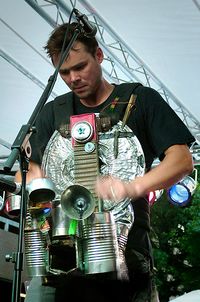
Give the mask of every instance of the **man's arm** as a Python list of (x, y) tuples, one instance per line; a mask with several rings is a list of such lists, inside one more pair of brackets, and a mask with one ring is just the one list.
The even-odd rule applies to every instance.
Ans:
[[(45, 177), (43, 172), (39, 164), (36, 163), (32, 161), (30, 161), (27, 175), (26, 182), (29, 183), (30, 183), (30, 181), (36, 178), (41, 178)], [(21, 183), (21, 172), (19, 171), (18, 170), (15, 176), (15, 181), (19, 183)]]
[(119, 200), (129, 197), (136, 199), (145, 195), (152, 191), (169, 188), (171, 186), (193, 171), (193, 163), (192, 156), (189, 149), (187, 145), (174, 145), (165, 150), (165, 156), (162, 162), (158, 164), (155, 168), (153, 168), (142, 177), (138, 177), (132, 181), (128, 183), (122, 181), (118, 179), (111, 177), (105, 177), (101, 178), (97, 181), (96, 188), (97, 193), (99, 197), (104, 199)]

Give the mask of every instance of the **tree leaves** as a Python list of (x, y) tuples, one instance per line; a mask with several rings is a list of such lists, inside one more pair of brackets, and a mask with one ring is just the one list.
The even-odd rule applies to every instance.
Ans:
[[(183, 294), (186, 292), (199, 289), (200, 281), (200, 255), (199, 251), (200, 247), (200, 186), (198, 185), (190, 203), (185, 207), (178, 207), (174, 206), (168, 202), (167, 196), (166, 192), (151, 208), (151, 234), (156, 272), (155, 276), (161, 302), (168, 302), (171, 296), (178, 296)], [(200, 171), (200, 167), (197, 167), (199, 173)]]

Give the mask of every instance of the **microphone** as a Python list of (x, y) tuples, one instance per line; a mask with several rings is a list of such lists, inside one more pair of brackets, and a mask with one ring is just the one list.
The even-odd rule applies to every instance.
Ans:
[(82, 26), (84, 33), (86, 37), (91, 38), (95, 36), (97, 32), (97, 30), (96, 26), (92, 25), (88, 19), (88, 17), (84, 14), (83, 14), (76, 9), (74, 9), (74, 12), (76, 16), (76, 18), (80, 23)]
[[(30, 183), (26, 185), (26, 189), (29, 195), (30, 202), (31, 201), (42, 203), (52, 201), (55, 197), (55, 188), (53, 183), (50, 179), (46, 178), (35, 178), (37, 179), (33, 179)], [(11, 180), (9, 176), (5, 175), (6, 176), (0, 176), (0, 190), (7, 191), (16, 195), (21, 195), (21, 191), (22, 185)]]
[(4, 176), (0, 175), (0, 190), (5, 191), (7, 191), (14, 194), (20, 194), (21, 192), (21, 184), (15, 182), (9, 179), (11, 178), (7, 176)]

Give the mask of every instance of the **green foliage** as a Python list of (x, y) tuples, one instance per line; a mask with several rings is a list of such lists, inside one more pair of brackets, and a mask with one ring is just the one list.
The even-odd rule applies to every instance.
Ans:
[[(190, 291), (195, 290), (200, 288), (200, 255), (199, 251), (200, 247), (200, 186), (199, 184), (196, 190), (189, 205), (185, 207), (177, 207), (169, 203), (166, 192), (161, 197), (151, 208), (151, 234), (156, 272), (155, 277), (161, 302), (167, 302), (171, 296), (178, 296)], [(200, 176), (200, 170), (198, 166), (199, 174)]]

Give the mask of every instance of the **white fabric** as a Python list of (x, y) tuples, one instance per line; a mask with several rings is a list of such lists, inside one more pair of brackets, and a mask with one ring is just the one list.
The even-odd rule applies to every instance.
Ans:
[[(127, 0), (123, 1), (107, 0), (90, 0), (88, 1), (107, 23), (136, 54), (196, 118), (200, 120), (200, 91), (199, 87), (200, 71), (200, 18), (199, 11), (194, 1), (182, 0), (170, 0), (166, 1), (154, 0)], [(52, 66), (45, 61), (46, 55), (42, 47), (46, 42), (53, 28), (45, 21), (24, 1), (1, 0), (0, 18), (19, 34), (23, 40), (4, 24), (0, 21), (1, 48), (25, 68), (33, 74), (43, 83), (47, 85), (48, 78), (53, 72)], [(0, 58), (1, 79), (0, 84), (1, 97), (0, 102), (1, 107), (0, 124), (0, 138), (10, 143), (13, 142), (22, 125), (27, 122), (43, 91), (28, 78), (2, 58)], [(54, 90), (56, 94), (62, 94), (67, 90), (66, 86), (62, 81), (58, 81)], [(11, 153), (0, 145), (0, 155)], [(34, 47), (44, 58), (34, 51)], [(24, 42), (28, 41), (29, 46)], [(52, 14), (55, 18), (56, 13)]]
[(192, 291), (181, 296), (174, 299), (170, 300), (170, 302), (199, 302), (200, 300), (200, 290), (194, 290), (196, 291)]

